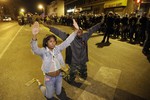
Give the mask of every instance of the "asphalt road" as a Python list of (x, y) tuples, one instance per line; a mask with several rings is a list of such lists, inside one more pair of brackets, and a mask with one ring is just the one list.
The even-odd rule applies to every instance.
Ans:
[[(103, 36), (96, 33), (94, 33), (88, 42), (89, 52), (88, 73), (88, 77), (87, 82), (85, 81), (80, 84), (73, 86), (69, 84), (65, 81), (63, 81), (63, 86), (65, 90), (68, 97), (74, 100), (150, 100), (150, 74), (149, 76), (150, 68), (150, 64), (146, 57), (141, 53), (142, 47), (117, 40), (112, 39), (110, 40), (111, 44), (109, 45), (105, 44), (101, 44), (100, 42)], [(30, 46), (31, 37), (32, 37), (31, 31), (31, 27), (29, 25), (23, 26), (19, 26), (16, 22), (9, 23), (0, 23), (0, 82), (0, 100), (46, 100), (38, 88), (36, 82), (29, 86), (24, 85), (33, 78), (37, 78), (43, 82), (43, 74), (41, 70), (41, 59), (37, 56), (32, 53)], [(43, 37), (47, 34), (51, 34), (48, 28), (46, 28), (41, 25), (41, 30), (38, 36), (38, 43), (41, 48), (42, 42)], [(56, 26), (60, 29), (70, 33), (73, 31), (70, 27)], [(63, 41), (60, 39), (58, 39), (58, 43), (61, 43)], [(63, 55), (65, 56), (65, 51), (63, 51)]]

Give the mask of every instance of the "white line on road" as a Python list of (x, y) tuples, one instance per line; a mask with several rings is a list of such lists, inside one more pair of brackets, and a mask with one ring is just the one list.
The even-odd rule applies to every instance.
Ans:
[(23, 25), (17, 32), (10, 42), (9, 43), (5, 48), (0, 55), (0, 60), (4, 54), (7, 50), (16, 37), (23, 27)]

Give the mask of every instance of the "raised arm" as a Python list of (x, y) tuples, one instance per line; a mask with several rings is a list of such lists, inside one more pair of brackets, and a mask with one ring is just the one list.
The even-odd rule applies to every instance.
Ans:
[(52, 33), (53, 33), (63, 40), (63, 41), (66, 40), (67, 36), (67, 33), (64, 32), (56, 28), (46, 24), (43, 25), (47, 27), (48, 27)]
[(79, 29), (79, 27), (75, 20), (73, 18), (73, 24), (75, 28), (75, 31), (63, 42), (59, 45), (58, 46), (60, 50), (61, 51), (70, 45), (70, 44), (74, 39), (76, 36)]
[(95, 25), (90, 28), (89, 28), (85, 34), (82, 35), (88, 40), (93, 33), (100, 29), (101, 26), (104, 22), (104, 18), (102, 18), (101, 22)]
[(43, 49), (39, 48), (37, 44), (37, 35), (39, 32), (39, 23), (37, 22), (36, 21), (33, 25), (32, 30), (33, 38), (32, 36), (31, 45), (32, 51), (36, 54), (42, 56), (43, 52)]

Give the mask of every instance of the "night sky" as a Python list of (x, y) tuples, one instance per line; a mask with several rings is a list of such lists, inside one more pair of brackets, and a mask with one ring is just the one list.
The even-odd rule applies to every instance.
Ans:
[(51, 1), (54, 1), (52, 0), (20, 0), (21, 4), (20, 7), (24, 8), (26, 11), (27, 12), (32, 12), (30, 13), (39, 12), (38, 5), (39, 4), (43, 4), (45, 7), (48, 3), (49, 5)]

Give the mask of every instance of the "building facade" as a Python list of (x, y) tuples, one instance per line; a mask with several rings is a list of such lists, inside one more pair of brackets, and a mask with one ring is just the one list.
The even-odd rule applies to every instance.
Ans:
[(50, 17), (51, 15), (58, 16), (59, 17), (64, 15), (64, 0), (55, 0), (51, 2), (50, 5), (47, 6), (47, 13)]
[(146, 12), (150, 14), (150, 0), (143, 0), (142, 2), (141, 0), (140, 8), (140, 12)]
[(91, 13), (95, 14), (102, 13), (102, 12), (106, 13), (110, 11), (111, 11), (121, 14), (121, 15), (127, 13), (136, 12), (138, 11), (140, 12), (147, 11), (145, 12), (149, 11), (149, 5), (148, 1), (150, 1), (150, 0), (142, 0), (140, 4), (140, 9), (138, 9), (139, 5), (138, 3), (137, 5), (137, 0), (65, 0), (65, 14), (68, 14), (72, 12), (77, 12), (75, 11), (82, 13)]

